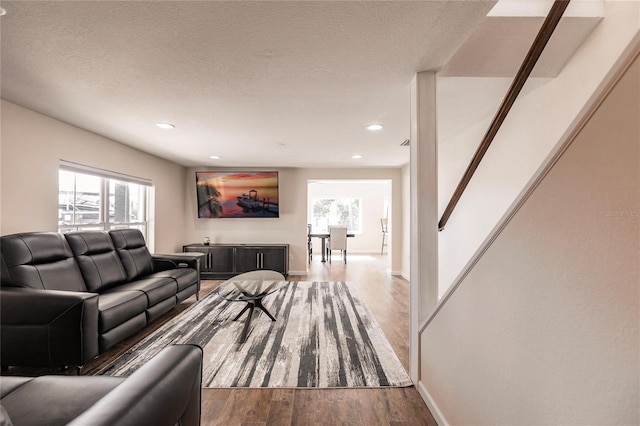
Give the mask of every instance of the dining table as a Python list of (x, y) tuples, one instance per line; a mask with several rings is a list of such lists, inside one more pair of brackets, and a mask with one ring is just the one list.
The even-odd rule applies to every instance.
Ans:
[[(322, 257), (321, 262), (325, 263), (326, 262), (326, 258), (325, 254), (326, 252), (326, 241), (330, 236), (331, 235), (327, 232), (325, 233), (309, 233), (308, 236), (314, 238), (320, 238), (321, 240), (321, 245)], [(347, 233), (347, 237), (355, 237), (355, 233)]]

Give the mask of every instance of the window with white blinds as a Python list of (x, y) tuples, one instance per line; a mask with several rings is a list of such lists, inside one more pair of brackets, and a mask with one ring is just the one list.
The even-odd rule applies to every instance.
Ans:
[(121, 174), (77, 164), (61, 161), (59, 169), (59, 191), (58, 226), (59, 232), (67, 232), (75, 230), (105, 230), (125, 228), (133, 228), (140, 229), (147, 240), (149, 209), (149, 192), (152, 184), (150, 180)]

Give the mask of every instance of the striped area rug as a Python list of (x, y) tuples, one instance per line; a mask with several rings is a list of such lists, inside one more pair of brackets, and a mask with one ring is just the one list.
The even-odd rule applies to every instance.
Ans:
[(204, 350), (203, 387), (277, 387), (300, 388), (369, 387), (395, 387), (412, 385), (410, 379), (372, 315), (360, 299), (350, 291), (348, 282), (289, 282), (279, 291), (264, 298), (264, 305), (277, 319), (274, 323), (262, 311), (256, 310), (246, 342), (237, 343), (244, 324), (244, 316), (237, 321), (231, 321), (244, 307), (246, 303), (225, 301), (214, 293), (209, 294), (183, 313), (170, 321), (131, 349), (99, 374), (127, 376), (149, 360), (165, 346), (176, 343), (192, 343), (200, 345)]

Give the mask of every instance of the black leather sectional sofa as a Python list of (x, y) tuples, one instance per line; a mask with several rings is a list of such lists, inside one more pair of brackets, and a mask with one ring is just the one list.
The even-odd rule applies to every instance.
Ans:
[(39, 232), (8, 235), (0, 238), (1, 265), (0, 318), (1, 335), (0, 356), (2, 367), (15, 366), (81, 366), (118, 342), (141, 330), (147, 324), (189, 297), (198, 294), (200, 283), (196, 257), (171, 259), (169, 255), (152, 256), (147, 249), (142, 233), (134, 228), (108, 231), (81, 231), (64, 234)]
[(149, 425), (160, 426), (195, 426), (200, 424), (202, 370), (202, 349), (194, 345), (176, 345), (166, 348), (128, 378), (104, 376), (79, 376), (3, 377), (0, 381), (0, 424), (34, 425), (129, 426)]

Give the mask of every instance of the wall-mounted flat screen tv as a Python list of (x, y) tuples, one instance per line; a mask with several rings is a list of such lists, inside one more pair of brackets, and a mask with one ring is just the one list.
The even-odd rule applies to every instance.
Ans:
[(196, 174), (198, 218), (279, 218), (278, 171), (203, 171)]

